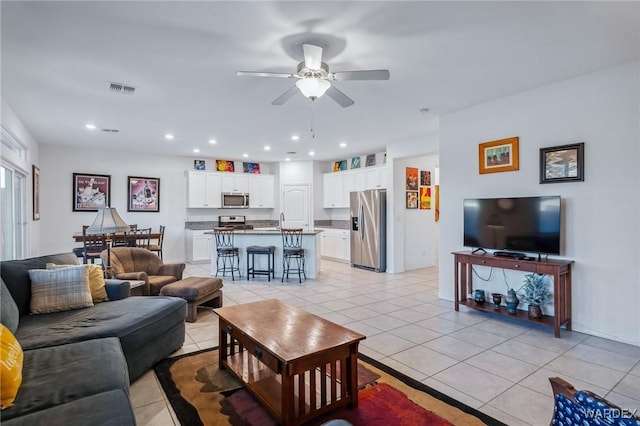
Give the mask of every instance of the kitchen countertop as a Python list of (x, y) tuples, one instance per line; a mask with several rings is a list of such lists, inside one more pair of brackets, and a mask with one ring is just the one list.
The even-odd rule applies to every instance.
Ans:
[[(250, 230), (235, 230), (233, 234), (240, 235), (278, 235), (282, 233), (279, 229), (269, 228), (255, 228)], [(304, 235), (316, 235), (322, 232), (322, 230), (316, 230), (312, 231), (306, 230), (301, 233)], [(213, 234), (215, 231), (209, 231), (204, 234)]]

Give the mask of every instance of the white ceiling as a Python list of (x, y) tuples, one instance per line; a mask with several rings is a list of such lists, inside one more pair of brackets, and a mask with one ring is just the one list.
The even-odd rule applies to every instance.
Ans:
[[(640, 3), (634, 2), (156, 2), (1, 2), (1, 94), (40, 143), (112, 149), (193, 157), (242, 160), (242, 153), (249, 153), (248, 161), (281, 161), (288, 150), (298, 152), (293, 159), (308, 159), (307, 151), (315, 150), (317, 160), (331, 160), (381, 151), (390, 143), (417, 139), (437, 130), (438, 115), (640, 58)], [(389, 69), (390, 81), (343, 81), (334, 84), (355, 101), (355, 105), (344, 109), (325, 96), (314, 103), (298, 94), (283, 106), (271, 106), (272, 101), (295, 83), (290, 79), (236, 77), (235, 70), (293, 73), (302, 56), (301, 43), (321, 44), (330, 70)], [(114, 94), (107, 89), (108, 80), (131, 85), (137, 88), (134, 96)], [(84, 127), (89, 121), (102, 128), (119, 129), (119, 133), (91, 132)], [(292, 133), (302, 136), (299, 142), (290, 141)], [(164, 133), (174, 133), (174, 141), (165, 140)], [(315, 140), (309, 130), (314, 119)], [(219, 142), (214, 146), (207, 143), (211, 137)]]

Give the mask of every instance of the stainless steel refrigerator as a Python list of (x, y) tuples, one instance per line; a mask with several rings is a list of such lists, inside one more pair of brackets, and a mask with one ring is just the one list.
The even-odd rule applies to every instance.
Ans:
[(350, 230), (351, 266), (360, 267), (373, 270), (377, 272), (384, 272), (386, 268), (386, 191), (377, 189), (350, 193)]

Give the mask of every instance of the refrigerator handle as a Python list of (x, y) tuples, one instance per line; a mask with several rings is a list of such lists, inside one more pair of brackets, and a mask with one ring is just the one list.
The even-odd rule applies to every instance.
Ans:
[(359, 226), (360, 240), (363, 241), (364, 239), (364, 208), (362, 204), (360, 205), (359, 218)]

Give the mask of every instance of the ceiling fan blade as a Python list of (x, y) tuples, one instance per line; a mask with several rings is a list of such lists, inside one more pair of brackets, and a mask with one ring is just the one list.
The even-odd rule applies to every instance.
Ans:
[(293, 86), (277, 98), (270, 104), (275, 105), (281, 105), (283, 104), (295, 95), (298, 91), (298, 90), (297, 86)]
[(345, 108), (350, 106), (354, 104), (354, 101), (347, 96), (333, 85), (326, 90), (326, 95), (328, 96), (340, 105)]
[(295, 76), (292, 74), (279, 73), (263, 72), (238, 71), (236, 74), (237, 76), (241, 76), (264, 77), (270, 77), (287, 78), (291, 78)]
[(318, 46), (307, 44), (303, 44), (303, 48), (305, 64), (306, 68), (314, 70), (321, 70), (322, 54), (323, 49)]
[(337, 81), (352, 80), (389, 80), (390, 74), (388, 70), (363, 70), (359, 71), (350, 71), (338, 72), (332, 73), (333, 79)]

